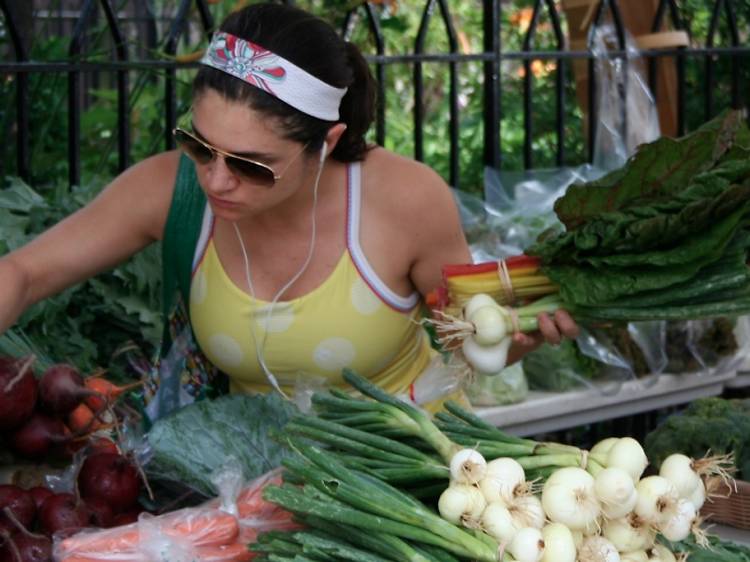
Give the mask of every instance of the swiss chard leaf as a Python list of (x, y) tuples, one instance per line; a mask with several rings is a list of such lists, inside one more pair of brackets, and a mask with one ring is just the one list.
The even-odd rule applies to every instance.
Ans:
[(595, 181), (570, 187), (564, 196), (555, 203), (555, 213), (568, 230), (573, 230), (600, 213), (617, 211), (646, 200), (653, 201), (672, 197), (686, 188), (694, 176), (713, 167), (726, 152), (733, 148), (735, 138), (741, 129), (742, 117), (741, 112), (729, 112), (707, 123), (693, 133), (679, 139), (663, 137), (651, 143), (642, 146), (623, 168), (614, 171)]
[(218, 493), (211, 481), (212, 473), (224, 465), (232, 457), (238, 460), (242, 468), (245, 479), (252, 479), (280, 465), (282, 459), (288, 455), (288, 450), (270, 437), (274, 430), (280, 430), (297, 411), (293, 405), (275, 393), (265, 395), (227, 395), (214, 400), (204, 400), (185, 407), (168, 416), (157, 421), (148, 433), (148, 441), (154, 454), (146, 466), (147, 473), (156, 477), (180, 482), (193, 488), (206, 495), (214, 495)]

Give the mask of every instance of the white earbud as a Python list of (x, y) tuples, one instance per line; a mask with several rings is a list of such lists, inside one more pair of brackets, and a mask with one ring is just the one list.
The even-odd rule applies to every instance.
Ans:
[(327, 152), (327, 143), (324, 139), (321, 149), (319, 164), (322, 165), (325, 159)]

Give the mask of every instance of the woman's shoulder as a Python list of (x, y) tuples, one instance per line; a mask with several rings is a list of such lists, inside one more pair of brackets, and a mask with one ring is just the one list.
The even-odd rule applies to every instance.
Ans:
[(153, 155), (129, 167), (113, 181), (108, 190), (117, 193), (121, 193), (142, 219), (150, 234), (155, 239), (161, 239), (163, 230), (172, 200), (180, 159), (180, 151), (168, 151)]
[(392, 209), (394, 200), (399, 203), (398, 207), (402, 212), (407, 214), (414, 210), (423, 209), (427, 205), (436, 210), (454, 208), (455, 203), (449, 186), (437, 172), (427, 165), (405, 156), (399, 155), (381, 147), (376, 147), (369, 150), (363, 164), (364, 169), (363, 176), (372, 195), (377, 199), (389, 204)]

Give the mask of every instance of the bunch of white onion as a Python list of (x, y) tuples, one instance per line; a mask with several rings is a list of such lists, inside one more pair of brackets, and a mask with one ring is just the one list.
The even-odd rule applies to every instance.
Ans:
[(542, 312), (551, 312), (560, 307), (556, 296), (542, 298), (524, 307), (512, 308), (504, 307), (487, 294), (480, 293), (473, 296), (462, 309), (462, 319), (443, 314), (444, 319), (430, 321), (437, 327), (441, 343), (450, 349), (456, 341), (460, 342), (462, 356), (475, 372), (488, 375), (498, 374), (505, 367), (513, 333), (517, 331), (529, 332), (537, 329), (537, 315)]
[(497, 540), (516, 562), (541, 562), (545, 551), (545, 543), (542, 530), (546, 518), (539, 499), (533, 495), (525, 480), (524, 470), (515, 460), (508, 458), (499, 458), (488, 463), (481, 454), (472, 449), (464, 449), (455, 454), (450, 464), (451, 477), (449, 486), (440, 496), (438, 506), (441, 517), (468, 528), (482, 530)]
[(498, 541), (517, 562), (670, 562), (678, 560), (674, 554), (655, 540), (658, 532), (671, 541), (684, 541), (692, 532), (699, 543), (706, 538), (699, 526), (698, 512), (705, 501), (706, 491), (703, 476), (723, 474), (718, 462), (703, 459), (694, 461), (683, 455), (672, 455), (663, 462), (659, 475), (641, 478), (648, 461), (640, 444), (632, 438), (611, 438), (598, 443), (588, 454), (597, 461), (586, 468), (569, 466), (557, 469), (546, 479), (540, 496), (535, 495), (533, 483), (527, 482), (524, 468), (518, 461), (505, 457), (487, 461), (474, 449), (463, 449), (451, 459), (451, 483), (440, 497), (438, 506), (441, 516), (458, 525), (483, 531)]

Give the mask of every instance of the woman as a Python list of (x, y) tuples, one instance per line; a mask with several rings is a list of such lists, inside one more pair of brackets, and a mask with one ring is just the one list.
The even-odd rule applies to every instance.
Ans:
[[(5, 329), (30, 305), (117, 264), (154, 241), (164, 239), (166, 313), (186, 318), (190, 331), (173, 327), (167, 339), (185, 349), (184, 334), (203, 352), (194, 354), (229, 375), (231, 391), (267, 391), (271, 386), (288, 391), (301, 380), (319, 377), (338, 383), (342, 367), (350, 367), (392, 392), (401, 392), (424, 370), (431, 358), (429, 343), (417, 321), (423, 296), (440, 284), (442, 265), (471, 261), (451, 192), (437, 174), (422, 164), (365, 143), (364, 136), (373, 118), (375, 88), (367, 65), (356, 46), (342, 40), (328, 24), (301, 10), (278, 4), (255, 4), (229, 16), (214, 36), (195, 79), (191, 124), (174, 132), (181, 151), (164, 152), (137, 164), (115, 179), (93, 202), (24, 247), (0, 260), (0, 331)], [(563, 336), (575, 336), (576, 326), (564, 312), (540, 318), (540, 336), (518, 336), (510, 359), (516, 359), (543, 340), (558, 343)]]

